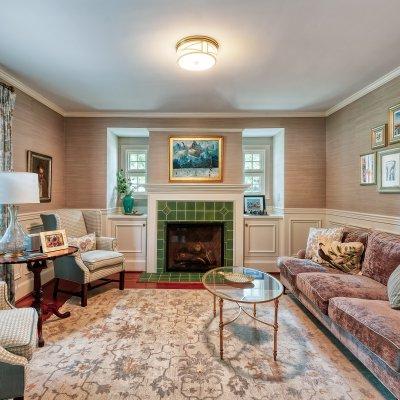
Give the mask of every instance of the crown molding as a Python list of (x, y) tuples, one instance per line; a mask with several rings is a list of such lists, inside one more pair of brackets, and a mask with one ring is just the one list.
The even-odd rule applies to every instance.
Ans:
[(177, 112), (173, 113), (169, 112), (129, 112), (105, 111), (101, 112), (95, 111), (82, 112), (76, 111), (77, 112), (65, 112), (65, 117), (106, 118), (189, 118), (249, 118), (294, 117), (325, 117), (325, 112), (319, 111), (315, 112), (279, 111), (249, 112), (223, 112), (219, 113), (211, 112), (207, 113), (199, 112), (190, 113), (182, 112)]
[(252, 111), (246, 112), (215, 112), (206, 113), (202, 112), (196, 113), (174, 112), (148, 112), (114, 111), (67, 111), (27, 85), (0, 66), (0, 79), (25, 93), (41, 103), (64, 117), (101, 118), (204, 118), (295, 118), (299, 117), (310, 118), (327, 117), (390, 81), (400, 76), (400, 66), (333, 106), (326, 111), (262, 111), (256, 112)]
[(380, 87), (399, 76), (400, 76), (400, 66), (368, 85), (363, 88), (357, 92), (343, 100), (337, 104), (326, 111), (326, 117), (334, 113), (348, 105), (364, 96), (374, 90)]
[(49, 108), (61, 115), (65, 117), (65, 110), (36, 91), (12, 75), (4, 69), (0, 67), (0, 79), (4, 81), (8, 84), (20, 90)]

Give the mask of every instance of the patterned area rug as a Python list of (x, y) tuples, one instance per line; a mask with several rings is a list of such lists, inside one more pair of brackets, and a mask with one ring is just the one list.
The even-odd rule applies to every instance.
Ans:
[[(204, 290), (183, 290), (137, 289), (121, 291), (113, 289), (90, 296), (88, 308), (81, 308), (74, 297), (61, 310), (71, 310), (72, 316), (68, 319), (47, 321), (44, 330), (46, 346), (37, 350), (29, 366), (26, 399), (127, 399), (142, 400), (163, 399), (176, 400), (219, 399), (223, 400), (312, 399), (382, 399), (386, 396), (372, 385), (358, 364), (352, 363), (308, 317), (290, 297), (283, 296), (280, 303), (278, 347), (278, 360), (274, 363), (272, 355), (272, 330), (258, 324), (244, 315), (226, 328), (225, 335), (225, 361), (219, 361), (219, 348), (218, 319), (212, 317), (212, 296)], [(272, 319), (272, 305), (259, 306), (259, 318)], [(236, 315), (236, 305), (225, 301), (227, 318)]]

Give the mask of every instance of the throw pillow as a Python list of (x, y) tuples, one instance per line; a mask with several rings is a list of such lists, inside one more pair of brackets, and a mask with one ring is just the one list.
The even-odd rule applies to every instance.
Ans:
[(364, 250), (364, 245), (360, 242), (353, 242), (343, 243), (336, 241), (331, 242), (320, 242), (319, 247), (319, 256), (322, 260), (321, 264), (325, 266), (337, 269), (350, 274), (361, 274), (361, 260)]
[(310, 228), (307, 244), (305, 257), (319, 263), (322, 261), (318, 256), (319, 244), (321, 241), (326, 243), (327, 242), (337, 241), (340, 242), (342, 238), (343, 234), (343, 228)]
[(388, 295), (390, 306), (394, 309), (400, 309), (400, 264), (392, 273), (389, 278), (387, 286), (388, 291)]
[(78, 238), (72, 237), (68, 237), (68, 245), (73, 246), (77, 247), (79, 252), (86, 252), (94, 250), (96, 250), (96, 238), (95, 233), (94, 233), (79, 237)]

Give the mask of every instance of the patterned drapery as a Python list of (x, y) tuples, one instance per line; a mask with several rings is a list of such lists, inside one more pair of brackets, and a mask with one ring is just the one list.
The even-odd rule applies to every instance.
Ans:
[[(10, 87), (7, 86), (0, 83), (0, 171), (11, 171), (13, 166), (12, 145), (12, 131), (11, 127), (13, 110), (15, 105), (15, 94)], [(12, 304), (15, 302), (15, 288), (13, 272), (13, 266), (9, 265), (8, 266), (0, 265), (0, 280), (7, 282), (9, 299)], [(0, 205), (0, 237), (2, 236), (7, 226), (8, 218), (8, 211), (6, 206)]]

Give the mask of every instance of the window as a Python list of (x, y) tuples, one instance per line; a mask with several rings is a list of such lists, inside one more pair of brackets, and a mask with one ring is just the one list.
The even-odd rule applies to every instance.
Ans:
[(132, 189), (134, 193), (145, 193), (146, 191), (145, 185), (147, 181), (147, 148), (145, 149), (136, 148), (134, 149), (127, 149), (125, 157), (126, 159), (126, 171), (127, 177), (131, 185)]
[(244, 167), (244, 183), (251, 185), (246, 191), (247, 194), (265, 194), (265, 150), (261, 150), (252, 148), (250, 146), (246, 146), (243, 151)]

